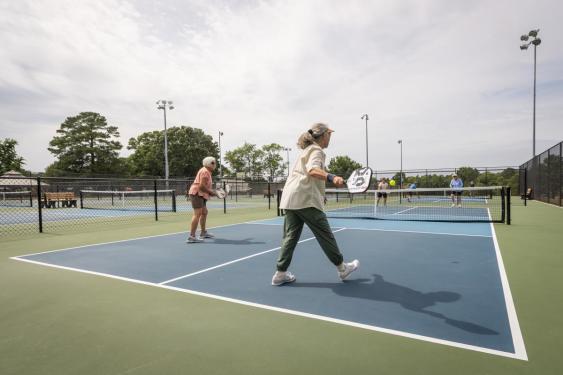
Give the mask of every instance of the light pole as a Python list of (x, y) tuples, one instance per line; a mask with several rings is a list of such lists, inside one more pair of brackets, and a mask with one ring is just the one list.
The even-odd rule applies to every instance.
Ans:
[(364, 114), (361, 118), (361, 119), (365, 119), (365, 123), (366, 123), (365, 127), (366, 131), (366, 167), (369, 167), (369, 163), (368, 148), (368, 118), (369, 120), (368, 114)]
[(291, 148), (284, 148), (284, 151), (288, 152), (287, 153), (287, 176), (289, 177), (290, 162), (289, 159), (289, 151), (293, 151), (292, 150)]
[(220, 155), (219, 160), (219, 173), (221, 180), (222, 178), (222, 161), (221, 144), (221, 135), (222, 137), (224, 133), (221, 131), (218, 132), (219, 138), (219, 151)]
[(402, 140), (398, 140), (398, 144), (400, 144), (400, 180), (399, 189), (403, 188), (402, 187), (402, 163), (402, 147), (403, 143)]
[[(539, 32), (539, 28), (535, 30), (531, 30), (527, 35), (522, 35), (520, 38), (523, 43), (520, 47), (521, 50), (527, 50), (530, 44), (534, 44), (534, 74), (533, 97), (533, 155), (535, 158), (536, 152), (535, 150), (536, 146), (536, 128), (535, 124), (536, 116), (536, 47), (541, 43), (541, 39), (537, 36)], [(533, 39), (529, 42), (527, 42), (531, 36)]]
[(165, 180), (168, 188), (169, 171), (168, 158), (168, 148), (167, 135), (167, 131), (166, 112), (167, 108), (170, 110), (174, 109), (173, 102), (165, 100), (160, 100), (156, 102), (158, 110), (163, 110), (164, 114), (164, 145), (165, 167)]

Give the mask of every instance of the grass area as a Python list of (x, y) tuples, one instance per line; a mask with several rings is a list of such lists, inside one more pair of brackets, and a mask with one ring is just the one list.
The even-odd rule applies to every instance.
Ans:
[[(563, 209), (529, 201), (529, 207), (513, 207), (513, 225), (495, 225), (528, 354), (529, 361), (516, 360), (290, 315), (122, 281), (13, 261), (9, 257), (27, 253), (185, 230), (189, 214), (163, 217), (160, 221), (86, 229), (69, 233), (34, 234), (24, 238), (0, 241), (0, 370), (1, 374), (225, 374), (354, 374), (358, 373), (413, 374), (557, 374), (563, 366), (559, 347), (563, 336), (563, 272), (562, 239)], [(209, 225), (215, 226), (275, 216), (275, 210), (237, 209), (226, 215), (216, 213), (210, 216)]]

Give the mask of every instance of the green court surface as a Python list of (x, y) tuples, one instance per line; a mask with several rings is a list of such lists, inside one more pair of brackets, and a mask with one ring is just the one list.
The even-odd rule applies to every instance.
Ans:
[[(527, 207), (513, 206), (513, 225), (494, 224), (528, 357), (527, 361), (503, 357), (297, 316), (119, 280), (14, 261), (13, 256), (90, 244), (182, 231), (186, 228), (189, 214), (164, 217), (158, 222), (140, 221), (134, 225), (103, 226), (63, 233), (38, 234), (16, 239), (1, 239), (0, 247), (0, 374), (331, 374), (559, 374), (563, 366), (563, 359), (560, 353), (563, 331), (563, 209), (531, 201)], [(217, 211), (210, 214), (209, 227), (274, 217), (275, 211), (240, 209), (225, 215)]]

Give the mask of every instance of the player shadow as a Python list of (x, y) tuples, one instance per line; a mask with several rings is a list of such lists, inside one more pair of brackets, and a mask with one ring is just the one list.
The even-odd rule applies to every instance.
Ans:
[(459, 300), (462, 296), (458, 293), (447, 291), (441, 291), (424, 293), (407, 287), (385, 281), (381, 275), (373, 274), (374, 278), (370, 279), (365, 278), (346, 281), (345, 283), (302, 283), (298, 282), (288, 285), (292, 287), (327, 288), (332, 289), (334, 293), (340, 296), (372, 300), (376, 301), (396, 303), (408, 310), (418, 313), (427, 315), (439, 319), (443, 319), (445, 323), (452, 326), (471, 333), (482, 335), (498, 335), (498, 332), (483, 326), (469, 322), (453, 319), (441, 313), (428, 310), (426, 309), (430, 307), (435, 306), (439, 303), (451, 303)]
[(214, 244), (227, 245), (247, 245), (260, 244), (264, 244), (267, 242), (261, 241), (252, 241), (252, 238), (247, 238), (238, 240), (234, 239), (216, 238), (214, 238), (213, 242)]

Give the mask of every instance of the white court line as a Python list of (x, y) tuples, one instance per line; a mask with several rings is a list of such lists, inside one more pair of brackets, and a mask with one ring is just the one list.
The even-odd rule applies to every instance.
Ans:
[[(493, 241), (496, 254), (500, 277), (503, 288), (505, 301), (505, 305), (507, 309), (507, 313), (515, 351), (515, 355), (517, 355), (519, 359), (528, 360), (527, 354), (515, 307), (508, 280), (496, 234), (493, 223), (490, 223)], [(491, 218), (490, 211), (489, 212), (489, 218)]]
[[(201, 270), (188, 274), (158, 283), (160, 285), (164, 285), (176, 281), (209, 271), (242, 261), (248, 259), (261, 255), (274, 251), (279, 250), (282, 246), (267, 250), (237, 259), (221, 264)], [(303, 243), (314, 239), (317, 237), (311, 237), (304, 240), (298, 241), (298, 243)], [(331, 231), (334, 233), (344, 230), (344, 228), (340, 229)]]
[(67, 270), (93, 275), (105, 277), (122, 281), (145, 285), (193, 295), (205, 297), (252, 307), (313, 319), (379, 332), (443, 345), (453, 347), (516, 359), (523, 360), (527, 360), (527, 357), (522, 357), (518, 353), (513, 353), (490, 349), (472, 345), (464, 344), (406, 332), (344, 320), (287, 309), (245, 301), (217, 295), (186, 289), (164, 285), (123, 277), (80, 269), (24, 259), (17, 257), (13, 257), (9, 259), (55, 268)]
[[(390, 229), (370, 228), (351, 227), (345, 226), (347, 227), (332, 227), (335, 228), (343, 228), (347, 230), (373, 231), (391, 232), (408, 233), (420, 234), (439, 235), (456, 236), (479, 237), (491, 238), (491, 235), (469, 234), (458, 233), (436, 232), (421, 231), (399, 230)], [(247, 223), (250, 224), (257, 225), (280, 226), (284, 224), (282, 224), (251, 222)]]
[(412, 207), (395, 213), (393, 214), (391, 215), (397, 215), (410, 210), (416, 209), (418, 207)]
[[(527, 360), (525, 349), (506, 276), (494, 230), (493, 223), (490, 223), (494, 235), (493, 238), (499, 262), (499, 267), (502, 271), (501, 278), (505, 292), (505, 301), (508, 310), (511, 329), (514, 341), (515, 353), (506, 352), (465, 344), (405, 332), (338, 319), (266, 305), (190, 290), (113, 275), (76, 268), (63, 266), (21, 258), (27, 256), (101, 245), (177, 234), (186, 232), (180, 232), (115, 241), (81, 246), (12, 257), (10, 259), (54, 268), (67, 270), (115, 279), (128, 282), (156, 287), (239, 304), (309, 318), (390, 334), (439, 344), (521, 360)], [(337, 231), (348, 229), (355, 230), (367, 230), (449, 235), (489, 237), (491, 236), (472, 235), (426, 232), (357, 228), (342, 228)], [(214, 227), (215, 228), (227, 227), (242, 224), (251, 224), (270, 225), (268, 224), (247, 222)]]

